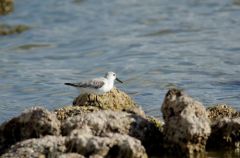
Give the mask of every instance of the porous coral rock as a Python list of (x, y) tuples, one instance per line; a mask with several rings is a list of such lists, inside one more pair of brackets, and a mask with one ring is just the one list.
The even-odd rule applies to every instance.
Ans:
[(176, 89), (170, 89), (167, 93), (161, 108), (165, 122), (163, 133), (164, 135), (164, 144), (166, 149), (170, 151), (175, 150), (173, 152), (187, 155), (191, 155), (197, 152), (205, 152), (205, 145), (211, 130), (207, 113), (204, 106), (200, 102), (196, 101), (190, 97), (180, 90)]
[(109, 133), (127, 134), (140, 140), (146, 149), (148, 153), (159, 152), (160, 146), (162, 142), (162, 130), (160, 126), (161, 123), (158, 123), (158, 126), (156, 126), (156, 122), (152, 122), (152, 121), (139, 115), (125, 112), (119, 112), (109, 110), (96, 112), (75, 116), (66, 120), (66, 121), (62, 123), (62, 135), (69, 135), (74, 129), (78, 129), (82, 130), (82, 133), (89, 133), (96, 136), (104, 136)]
[(35, 107), (30, 109), (23, 112), (20, 116), (13, 118), (10, 120), (4, 123), (0, 126), (0, 153), (2, 153), (4, 149), (17, 142), (23, 140), (31, 138), (38, 138), (47, 135), (60, 135), (60, 123), (55, 114), (50, 112), (47, 110), (43, 108), (39, 107)]
[(25, 157), (42, 158), (48, 158), (46, 157), (56, 158), (60, 155), (66, 151), (65, 142), (65, 138), (60, 136), (44, 136), (46, 137), (35, 139), (37, 138), (30, 139), (20, 142), (19, 142), (11, 147), (6, 153), (1, 156), (1, 158), (21, 158)]
[(212, 122), (213, 122), (220, 119), (225, 117), (230, 118), (235, 118), (240, 117), (240, 113), (237, 110), (230, 106), (225, 104), (218, 104), (211, 106), (207, 108), (208, 116), (211, 121)]
[(145, 158), (148, 156), (147, 155), (143, 146), (142, 146), (140, 141), (131, 137), (127, 135), (109, 133), (107, 134), (103, 137), (94, 136), (89, 134), (83, 134), (82, 131), (78, 134), (78, 130), (74, 130), (70, 135), (66, 141), (67, 151), (70, 152), (76, 152), (87, 157), (92, 156), (90, 157), (95, 157), (95, 155), (100, 156), (112, 158)]
[(136, 113), (140, 114), (144, 114), (144, 113), (132, 99), (132, 98), (125, 93), (114, 87), (111, 91), (106, 93), (102, 95), (88, 94), (84, 94), (79, 96), (73, 101), (73, 105), (76, 106), (95, 106), (105, 110), (108, 109), (114, 110), (127, 111)]

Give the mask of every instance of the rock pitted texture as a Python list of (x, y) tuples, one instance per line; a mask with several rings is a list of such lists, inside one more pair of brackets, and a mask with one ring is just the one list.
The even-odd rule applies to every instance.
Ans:
[(17, 142), (23, 140), (31, 138), (38, 138), (47, 135), (59, 135), (60, 133), (60, 123), (55, 114), (50, 112), (44, 108), (36, 107), (25, 111), (19, 116), (12, 119), (11, 120), (4, 123), (0, 126), (0, 153), (2, 153), (4, 149)]
[(213, 122), (217, 120), (221, 120), (220, 119), (225, 117), (230, 118), (235, 118), (240, 117), (240, 113), (235, 109), (230, 106), (229, 106), (225, 104), (219, 104), (215, 105), (211, 107), (207, 108), (208, 116), (212, 123)]
[(44, 158), (49, 158), (47, 157), (55, 158), (59, 158), (57, 157), (66, 151), (65, 142), (65, 138), (60, 136), (47, 136), (42, 138), (36, 139), (29, 139), (18, 143), (12, 146), (5, 154), (0, 157), (3, 158), (20, 158), (27, 157)]
[(0, 35), (9, 35), (14, 34), (21, 33), (29, 29), (29, 27), (24, 25), (19, 25), (13, 26), (0, 24)]
[(85, 158), (85, 157), (79, 154), (75, 153), (65, 153), (67, 154), (63, 154), (58, 157), (59, 158)]
[(225, 117), (217, 120), (211, 125), (212, 131), (207, 143), (207, 148), (210, 149), (218, 149), (223, 148), (236, 149), (236, 148), (240, 149), (240, 117), (236, 118), (229, 118)]
[(67, 106), (63, 107), (59, 109), (55, 110), (55, 113), (58, 119), (62, 121), (66, 120), (68, 118), (73, 116), (80, 115), (93, 112), (96, 112), (101, 110), (101, 108), (97, 106)]
[(120, 110), (125, 111), (131, 111), (135, 112), (135, 110), (139, 111), (139, 108), (135, 102), (125, 93), (116, 88), (113, 88), (111, 91), (106, 93), (102, 95), (86, 94), (78, 96), (73, 102), (73, 105), (76, 106), (96, 106), (102, 109)]
[(13, 2), (15, 1), (11, 0), (0, 0), (0, 15), (3, 15), (13, 11)]
[(141, 115), (141, 116), (145, 116), (145, 114), (143, 110), (125, 93), (115, 88), (114, 87), (111, 91), (103, 95), (86, 94), (78, 96), (73, 102), (73, 106), (66, 106), (62, 108), (55, 110), (57, 117), (61, 121), (73, 116), (78, 115), (82, 115), (80, 114), (95, 112), (105, 110), (124, 111)]
[[(97, 136), (104, 136), (109, 133), (127, 134), (140, 140), (145, 147), (148, 153), (152, 153), (157, 151), (159, 152), (161, 141), (162, 143), (162, 131), (160, 127), (156, 126), (156, 122), (151, 121), (138, 115), (124, 112), (119, 112), (109, 110), (105, 111), (101, 111), (87, 114), (80, 115), (67, 119), (62, 125), (62, 135), (68, 135), (75, 129), (79, 129), (83, 131), (82, 133), (88, 133)], [(160, 122), (159, 125), (160, 126)]]
[(207, 142), (207, 149), (221, 149), (219, 148), (226, 149), (236, 149), (236, 148), (240, 149), (240, 113), (235, 109), (225, 104), (218, 104), (216, 105), (208, 108), (208, 116), (211, 120), (211, 127), (212, 131)]
[(165, 145), (166, 149), (170, 150), (174, 150), (175, 154), (177, 152), (181, 154), (185, 154), (189, 155), (193, 154), (197, 152), (201, 152), (205, 151), (205, 145), (209, 135), (211, 131), (208, 117), (207, 113), (203, 105), (199, 102), (194, 100), (190, 97), (185, 94), (180, 90), (176, 89), (170, 89), (167, 93), (164, 100), (163, 104), (161, 108), (165, 122), (164, 129), (164, 137)]
[(147, 156), (144, 147), (142, 146), (140, 141), (131, 137), (127, 135), (116, 134), (110, 133), (106, 134), (105, 137), (100, 137), (85, 133), (83, 135), (82, 131), (74, 130), (67, 139), (66, 144), (68, 152), (74, 152), (78, 153), (87, 157), (91, 156), (96, 157), (96, 156), (100, 156), (108, 158), (146, 158)]

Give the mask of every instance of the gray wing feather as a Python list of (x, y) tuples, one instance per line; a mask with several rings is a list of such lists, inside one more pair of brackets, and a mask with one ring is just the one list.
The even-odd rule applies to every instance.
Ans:
[(104, 82), (99, 80), (88, 80), (90, 81), (75, 83), (66, 83), (64, 84), (68, 85), (81, 88), (93, 88), (97, 89), (102, 87), (104, 84)]

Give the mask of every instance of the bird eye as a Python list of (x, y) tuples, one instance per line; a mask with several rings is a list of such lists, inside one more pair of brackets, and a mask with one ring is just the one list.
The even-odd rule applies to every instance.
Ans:
[(113, 76), (116, 76), (116, 74), (113, 74)]

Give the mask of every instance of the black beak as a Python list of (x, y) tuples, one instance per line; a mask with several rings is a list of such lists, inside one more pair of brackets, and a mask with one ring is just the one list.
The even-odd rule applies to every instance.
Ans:
[(116, 79), (117, 81), (121, 83), (124, 83), (122, 81), (117, 78)]

